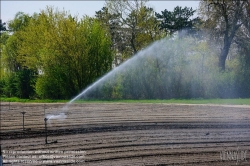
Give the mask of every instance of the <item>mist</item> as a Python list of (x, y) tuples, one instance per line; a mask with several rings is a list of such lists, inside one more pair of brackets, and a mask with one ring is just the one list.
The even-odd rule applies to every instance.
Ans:
[[(217, 48), (214, 48), (205, 40), (185, 34), (162, 39), (153, 43), (133, 56), (129, 59), (102, 77), (83, 91), (68, 103), (71, 103), (77, 100), (99, 99), (103, 100), (124, 99), (165, 99), (180, 98), (184, 99), (203, 98), (235, 98), (240, 97), (237, 87), (237, 74), (236, 69), (230, 72), (220, 72), (218, 66), (218, 60), (217, 56), (219, 53)], [(234, 59), (227, 63), (237, 63), (238, 59)], [(236, 68), (239, 66), (235, 65), (230, 68)]]

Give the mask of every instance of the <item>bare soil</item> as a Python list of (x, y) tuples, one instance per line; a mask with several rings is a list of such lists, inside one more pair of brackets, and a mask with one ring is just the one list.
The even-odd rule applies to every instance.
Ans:
[[(85, 165), (89, 166), (96, 165), (132, 165), (191, 165), (250, 165), (250, 106), (191, 105), (185, 104), (139, 104), (123, 103), (101, 104), (73, 104), (65, 108), (65, 104), (41, 104), (1, 103), (1, 136), (1, 144), (4, 161), (8, 161), (3, 164), (5, 165)], [(46, 134), (44, 117), (44, 109), (46, 114), (58, 114), (64, 111), (67, 117), (64, 119), (51, 119), (47, 121), (47, 145), (45, 142)], [(79, 156), (73, 156), (82, 161), (71, 160), (71, 156), (63, 155), (59, 158), (61, 152), (66, 153), (79, 153)], [(24, 116), (24, 131), (23, 128), (23, 118), (22, 111), (26, 112)], [(25, 160), (33, 159), (32, 163), (25, 163)], [(46, 157), (42, 156), (46, 153), (51, 155)], [(63, 164), (59, 162), (65, 160)], [(26, 157), (22, 155), (26, 153)]]

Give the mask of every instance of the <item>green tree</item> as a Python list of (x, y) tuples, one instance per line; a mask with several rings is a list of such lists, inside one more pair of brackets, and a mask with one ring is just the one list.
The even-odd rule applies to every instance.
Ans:
[(12, 20), (8, 23), (9, 31), (14, 32), (22, 30), (28, 25), (30, 20), (30, 16), (29, 15), (24, 13), (25, 12), (17, 12), (14, 19)]
[(19, 49), (20, 56), (18, 60), (31, 69), (41, 72), (36, 83), (36, 91), (40, 97), (47, 98), (62, 98), (67, 99), (77, 94), (88, 85), (111, 69), (111, 65), (113, 58), (110, 47), (111, 43), (110, 37), (107, 32), (96, 19), (85, 17), (79, 20), (76, 16), (74, 17), (64, 11), (55, 10), (49, 6), (47, 9), (40, 12), (39, 15), (34, 14), (29, 24), (22, 33), (22, 43)]
[(107, 31), (111, 37), (112, 43), (111, 48), (115, 55), (113, 63), (115, 63), (116, 66), (119, 65), (119, 64), (122, 59), (122, 53), (124, 53), (125, 52), (127, 48), (126, 46), (127, 36), (122, 29), (122, 23), (120, 19), (120, 14), (112, 14), (110, 13), (108, 8), (107, 7), (103, 7), (101, 10), (97, 11), (95, 16), (98, 21), (107, 29)]
[(0, 81), (1, 81), (3, 73), (3, 69), (4, 70), (2, 66), (2, 53), (4, 46), (5, 45), (7, 40), (9, 36), (7, 32), (5, 31), (7, 31), (6, 27), (6, 23), (4, 23), (3, 24), (2, 19), (0, 19), (0, 54), (1, 52), (0, 57)]
[(15, 17), (14, 20), (10, 21), (9, 26), (13, 34), (9, 36), (6, 32), (1, 40), (3, 53), (2, 60), (1, 64), (4, 70), (5, 75), (1, 78), (4, 85), (2, 88), (3, 88), (3, 93), (8, 96), (10, 97), (12, 96), (16, 96), (22, 98), (29, 98), (33, 96), (34, 94), (34, 90), (35, 72), (29, 69), (21, 64), (18, 59), (20, 55), (18, 51), (20, 43), (22, 42), (21, 37), (21, 32), (28, 24), (30, 18), (28, 15), (18, 12)]
[(98, 21), (105, 27), (111, 36), (112, 41), (113, 45), (112, 44), (113, 49), (117, 49), (121, 51), (125, 50), (124, 49), (124, 45), (123, 44), (118, 42), (118, 41), (122, 41), (122, 35), (124, 35), (120, 32), (121, 28), (121, 23), (119, 18), (120, 18), (119, 14), (111, 14), (108, 9), (107, 7), (103, 7), (101, 10), (97, 11), (95, 16)]
[(3, 59), (3, 50), (6, 44), (7, 40), (9, 37), (9, 36), (8, 32), (1, 32), (0, 39), (0, 82), (4, 74)]
[(140, 0), (134, 1), (122, 0), (118, 0), (120, 1), (106, 1), (105, 5), (108, 9), (111, 14), (115, 14), (120, 17), (119, 18), (122, 27), (119, 31), (123, 34), (122, 36), (122, 40), (120, 41), (124, 42), (125, 41), (124, 45), (126, 46), (125, 57), (126, 58), (136, 53), (141, 49), (145, 47), (148, 44), (159, 38), (159, 33), (156, 25), (158, 24), (157, 20), (155, 18), (154, 14), (153, 9), (146, 6), (147, 1)]
[(250, 83), (249, 85), (250, 79), (250, 19), (249, 21), (250, 15), (250, 2), (248, 1), (247, 1), (243, 13), (244, 11), (244, 16), (240, 18), (243, 20), (243, 24), (239, 29), (239, 30), (236, 34), (236, 36), (235, 41), (239, 49), (240, 59), (240, 69), (239, 69), (237, 74), (238, 74), (237, 80), (238, 80), (239, 93), (243, 96), (241, 97), (250, 97)]
[(131, 32), (130, 37), (130, 44), (133, 51), (133, 53), (135, 53), (149, 44), (158, 39), (161, 37), (160, 34), (158, 27), (158, 22), (155, 17), (153, 9), (145, 6), (141, 6), (137, 12), (137, 10), (133, 10), (128, 16), (125, 21), (131, 30), (129, 31)]
[(19, 55), (20, 56), (18, 52), (19, 46), (22, 41), (21, 36), (21, 31), (27, 26), (30, 19), (29, 15), (26, 14), (22, 12), (18, 12), (15, 16), (15, 18), (9, 22), (8, 26), (10, 31), (14, 34), (10, 35), (9, 36), (6, 32), (3, 36), (3, 38), (1, 35), (1, 40), (3, 52), (3, 61), (2, 63), (5, 68), (8, 72), (14, 72), (18, 71), (22, 69), (22, 65), (21, 64), (18, 60)]
[(193, 17), (196, 10), (191, 9), (193, 8), (185, 7), (183, 8), (179, 6), (176, 6), (172, 12), (166, 9), (160, 13), (156, 13), (156, 17), (161, 21), (160, 26), (159, 24), (161, 30), (164, 30), (167, 35), (171, 35), (176, 32), (184, 29), (190, 31), (192, 31), (198, 23), (199, 19), (198, 17), (194, 18), (191, 17)]
[(4, 70), (2, 62), (2, 51), (8, 37), (8, 34), (4, 31), (8, 30), (6, 28), (6, 23), (2, 23), (2, 19), (0, 19), (0, 94), (3, 94), (3, 90), (4, 84), (3, 78)]
[(246, 7), (247, 1), (241, 1), (233, 0), (229, 1), (223, 0), (222, 1), (218, 0), (202, 0), (200, 6), (200, 14), (205, 23), (205, 28), (209, 29), (211, 33), (214, 38), (221, 39), (222, 41), (221, 51), (219, 55), (219, 61), (218, 65), (221, 71), (224, 71), (225, 69), (226, 60), (230, 49), (230, 47), (236, 34), (238, 30), (242, 25), (244, 21), (240, 18), (244, 18), (244, 8)]
[(7, 30), (6, 27), (6, 23), (4, 22), (3, 24), (2, 19), (0, 19), (0, 30), (2, 34), (2, 31), (6, 31)]
[(3, 53), (2, 64), (6, 71), (11, 72), (15, 72), (21, 69), (21, 65), (18, 61), (17, 59), (18, 57), (18, 44), (20, 41), (18, 34), (14, 33), (16, 34), (11, 35), (6, 42), (5, 46), (4, 44)]

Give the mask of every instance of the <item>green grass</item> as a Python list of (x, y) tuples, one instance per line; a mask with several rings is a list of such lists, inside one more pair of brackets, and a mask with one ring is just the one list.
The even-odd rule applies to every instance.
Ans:
[[(216, 104), (235, 105), (250, 105), (250, 99), (179, 99), (161, 100), (157, 100), (153, 99), (151, 100), (78, 100), (74, 102), (77, 103), (162, 103), (187, 104)], [(1, 97), (0, 100), (3, 102), (14, 102), (33, 103), (65, 103), (69, 101), (70, 100), (60, 100), (42, 99), (44, 100), (38, 99), (33, 99), (35, 100), (29, 99), (21, 99), (14, 97), (16, 98), (7, 98)]]
[(151, 100), (78, 100), (74, 102), (79, 103), (164, 103), (187, 104), (215, 104), (236, 105), (250, 105), (250, 99), (177, 99), (161, 100), (157, 100), (153, 99)]
[(15, 97), (9, 98), (1, 97), (0, 100), (2, 102), (15, 102), (30, 103), (65, 103), (69, 101), (67, 100), (59, 100), (43, 99), (22, 99)]

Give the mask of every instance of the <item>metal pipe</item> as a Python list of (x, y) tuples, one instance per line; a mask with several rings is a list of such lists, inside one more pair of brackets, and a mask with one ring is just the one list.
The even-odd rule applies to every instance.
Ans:
[(24, 130), (24, 114), (27, 112), (21, 112), (23, 115), (23, 132)]
[(48, 137), (47, 132), (47, 120), (49, 119), (45, 118), (44, 117), (45, 125), (45, 143), (48, 144), (47, 139), (47, 135)]
[(1, 144), (0, 145), (0, 166), (3, 166), (3, 159), (2, 155)]

